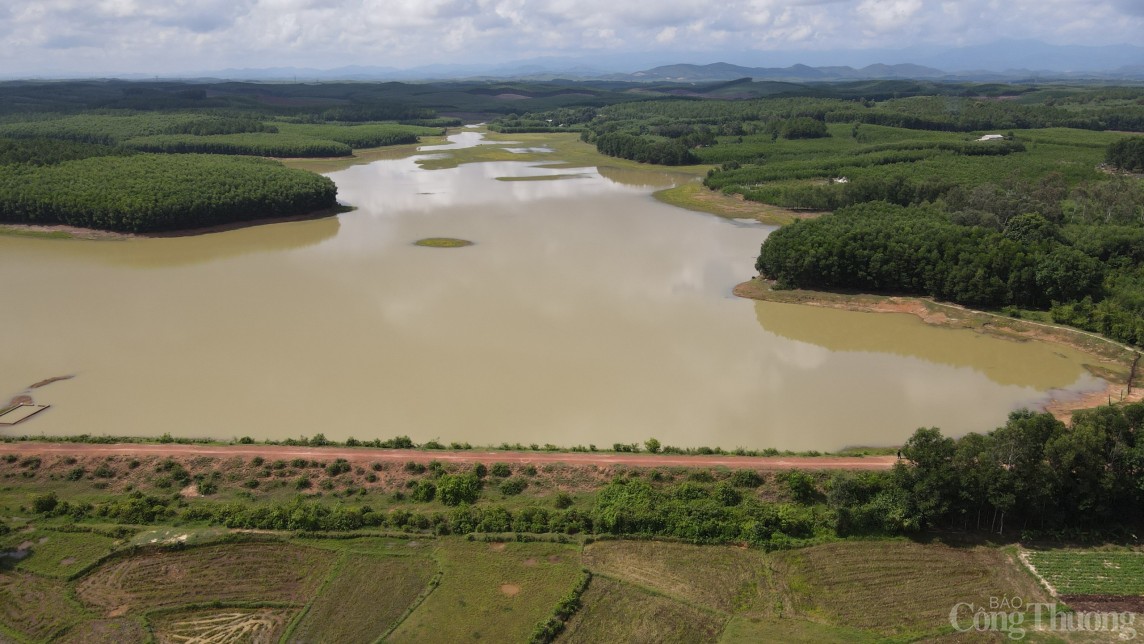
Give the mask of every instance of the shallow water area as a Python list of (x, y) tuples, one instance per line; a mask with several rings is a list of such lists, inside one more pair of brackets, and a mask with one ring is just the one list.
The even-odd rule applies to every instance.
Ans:
[[(927, 326), (912, 316), (856, 313), (746, 301), (730, 295), (732, 286), (750, 277), (759, 245), (771, 229), (679, 209), (654, 201), (650, 192), (679, 179), (668, 174), (607, 168), (552, 169), (530, 161), (495, 161), (428, 170), (418, 160), (484, 142), (481, 133), (467, 129), (451, 136), (449, 146), (424, 146), (419, 156), (358, 165), (333, 173), (341, 201), (357, 209), (334, 218), (268, 225), (200, 236), (103, 242), (0, 237), (0, 279), (7, 303), (0, 319), (0, 397), (15, 396), (46, 377), (77, 375), (29, 392), (47, 410), (1, 434), (90, 434), (284, 438), (321, 433), (332, 439), (410, 436), (419, 441), (612, 446), (657, 437), (664, 445), (833, 450), (850, 445), (897, 445), (919, 426), (940, 426), (948, 435), (991, 429), (1019, 406), (1043, 403), (1053, 390), (1093, 390), (1104, 384), (1083, 370), (1084, 356), (1068, 349)], [(414, 241), (435, 236), (472, 240), (475, 245), (446, 251), (416, 247)], [(574, 174), (576, 181), (543, 179)]]

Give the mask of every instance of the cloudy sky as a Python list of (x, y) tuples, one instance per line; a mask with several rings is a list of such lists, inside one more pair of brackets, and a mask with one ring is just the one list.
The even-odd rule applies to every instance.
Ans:
[(750, 64), (769, 51), (803, 52), (973, 45), (1004, 39), (1035, 39), (1054, 44), (1098, 45), (1138, 43), (1144, 33), (1144, 0), (397, 0), (5, 0), (0, 6), (0, 68), (4, 75), (62, 72), (171, 74), (227, 68), (289, 66), (328, 68), (349, 65), (411, 67), (432, 63), (497, 63), (551, 56), (570, 57), (633, 53), (664, 55), (676, 62), (710, 62), (717, 60)]

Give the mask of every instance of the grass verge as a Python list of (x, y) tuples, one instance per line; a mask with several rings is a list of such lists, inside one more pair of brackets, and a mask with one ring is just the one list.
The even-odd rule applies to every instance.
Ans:
[(436, 554), (443, 573), (440, 584), (401, 624), (387, 639), (394, 642), (448, 641), (457, 642), (490, 639), (494, 641), (527, 641), (538, 624), (547, 619), (556, 603), (569, 593), (578, 581), (581, 569), (578, 553), (574, 547), (549, 543), (489, 543), (454, 540), (442, 540)]

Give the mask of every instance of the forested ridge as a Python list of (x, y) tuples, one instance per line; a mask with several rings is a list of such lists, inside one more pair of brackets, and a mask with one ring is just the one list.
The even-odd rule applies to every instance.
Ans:
[[(151, 109), (109, 109), (8, 114), (0, 123), (0, 222), (44, 225), (61, 224), (124, 232), (148, 232), (202, 227), (245, 220), (306, 214), (336, 206), (336, 188), (330, 180), (305, 171), (289, 169), (274, 161), (241, 157), (331, 157), (351, 155), (356, 148), (416, 143), (421, 135), (437, 135), (453, 120), (439, 119), (432, 110), (378, 106), (324, 108), (284, 115), (265, 110), (207, 109), (164, 110), (169, 101), (152, 95)], [(418, 123), (366, 121), (377, 115), (410, 117)], [(128, 93), (136, 107), (144, 107), (146, 94)], [(192, 102), (204, 99), (193, 92), (173, 98)], [(334, 116), (356, 120), (330, 121)]]
[(755, 268), (782, 288), (840, 289), (925, 295), (977, 307), (1006, 309), (1015, 315), (1047, 310), (1052, 320), (1084, 328), (1127, 343), (1144, 346), (1144, 191), (1140, 178), (1127, 174), (1144, 168), (1144, 134), (1144, 101), (1144, 88), (999, 86), (970, 88), (957, 95), (930, 88), (930, 94), (852, 98), (807, 96), (728, 100), (666, 98), (618, 103), (576, 112), (565, 110), (512, 115), (499, 121), (510, 127), (557, 123), (577, 130), (602, 153), (631, 160), (671, 165), (716, 164), (703, 180), (707, 188), (782, 207), (833, 213), (791, 225), (771, 235), (763, 247)]
[(308, 172), (286, 168), (276, 161), (213, 155), (177, 155), (135, 154), (120, 156), (97, 156), (42, 166), (8, 165), (0, 175), (0, 211), (7, 222), (47, 225), (58, 224), (125, 232), (148, 232), (202, 227), (243, 220), (304, 214), (336, 206), (336, 188), (330, 179)]

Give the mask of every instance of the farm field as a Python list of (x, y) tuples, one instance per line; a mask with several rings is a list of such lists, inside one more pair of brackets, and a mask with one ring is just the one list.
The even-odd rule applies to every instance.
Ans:
[(442, 571), (441, 583), (409, 617), (392, 633), (391, 640), (395, 642), (422, 642), (431, 640), (457, 642), (490, 639), (497, 641), (526, 641), (536, 626), (548, 617), (556, 603), (574, 587), (580, 573), (580, 556), (576, 547), (546, 543), (492, 543), (442, 540), (435, 554)]
[(986, 606), (993, 597), (1022, 597), (1027, 602), (1046, 602), (1050, 598), (1018, 565), (1005, 551), (995, 548), (932, 545), (903, 541), (869, 541), (850, 543), (837, 543), (780, 553), (773, 558), (794, 615), (813, 620), (865, 629), (882, 636), (915, 637), (948, 629), (950, 609), (961, 601)]
[(561, 641), (573, 643), (614, 642), (715, 642), (725, 618), (721, 614), (648, 591), (631, 584), (598, 575), (593, 578), (589, 588), (582, 597), (584, 607), (569, 623)]
[[(217, 530), (196, 535), (214, 543), (139, 547), (131, 537), (115, 540), (116, 554), (72, 580), (19, 570), (0, 570), (0, 642), (298, 642), (529, 641), (574, 592), (573, 609), (549, 642), (765, 642), (1000, 641), (1005, 633), (955, 633), (949, 625), (949, 612), (959, 601), (985, 605), (994, 597), (1020, 597), (1025, 604), (1056, 602), (1018, 562), (1010, 547), (960, 546), (902, 540), (844, 541), (769, 553), (754, 549), (641, 540), (596, 541), (587, 543), (491, 542), (454, 537), (311, 536), (261, 535), (257, 538)], [(1058, 587), (1070, 590), (1064, 601), (1119, 592), (1141, 598), (1134, 550), (1033, 550), (1029, 556)], [(1052, 633), (1029, 630), (1028, 641), (1061, 641)], [(1074, 632), (1064, 642), (1094, 641)], [(1079, 610), (1099, 610), (1091, 601), (1073, 606)], [(586, 587), (577, 586), (585, 570), (592, 573)]]
[(1095, 594), (1144, 595), (1144, 553), (1137, 551), (1090, 551), (1063, 549), (1059, 550), (1029, 550), (1027, 556), (1039, 574), (1061, 594)]
[[(399, 623), (404, 614), (413, 607), (419, 596), (427, 590), (435, 569), (433, 562), (423, 555), (403, 556), (398, 555), (380, 556), (346, 553), (339, 560), (329, 580), (287, 639), (291, 642), (373, 642)], [(368, 607), (368, 610), (347, 610), (347, 607)]]

